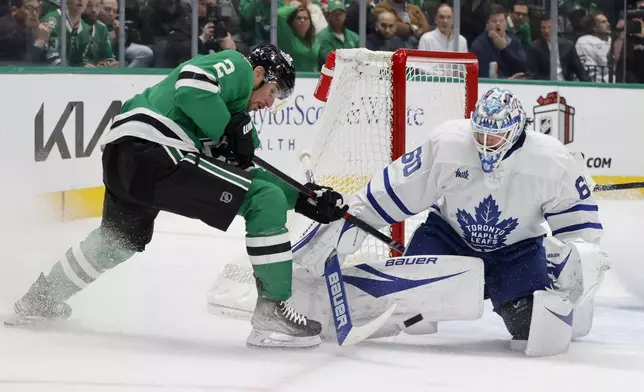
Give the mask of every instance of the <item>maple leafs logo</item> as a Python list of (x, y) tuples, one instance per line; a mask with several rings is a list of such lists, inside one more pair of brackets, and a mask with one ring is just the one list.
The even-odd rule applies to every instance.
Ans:
[(499, 222), (501, 212), (497, 203), (490, 194), (475, 208), (475, 218), (465, 210), (457, 209), (457, 220), (463, 232), (463, 237), (466, 242), (470, 244), (473, 248), (481, 250), (493, 250), (505, 245), (507, 237), (518, 225), (518, 219), (509, 217)]

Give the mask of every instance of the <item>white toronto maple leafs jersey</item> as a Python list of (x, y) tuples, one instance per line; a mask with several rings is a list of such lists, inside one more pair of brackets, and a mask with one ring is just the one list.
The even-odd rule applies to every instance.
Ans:
[(546, 221), (554, 236), (564, 242), (579, 240), (598, 244), (603, 232), (596, 202), (578, 163), (559, 141), (553, 137), (532, 131), (526, 132), (505, 156), (498, 168), (491, 174), (483, 174), (469, 120), (455, 120), (444, 123), (431, 132), (427, 141), (414, 150), (407, 153), (376, 174), (364, 189), (355, 196), (350, 204), (350, 212), (375, 227), (380, 227), (401, 221), (434, 207), (473, 250), (485, 252), (495, 250), (522, 240), (547, 234)]

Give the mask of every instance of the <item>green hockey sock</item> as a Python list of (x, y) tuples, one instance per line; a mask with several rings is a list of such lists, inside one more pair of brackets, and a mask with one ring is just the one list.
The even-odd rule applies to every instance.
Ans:
[(91, 232), (84, 241), (68, 249), (61, 259), (54, 265), (46, 277), (52, 288), (52, 295), (60, 301), (65, 301), (94, 281), (105, 271), (117, 265), (130, 258), (136, 252), (120, 248), (116, 242), (111, 241), (104, 235), (102, 229), (98, 228)]
[(269, 299), (285, 301), (291, 297), (292, 275), (292, 258), (290, 238), (287, 229), (283, 228), (282, 232), (274, 235), (260, 236), (246, 236), (246, 243), (247, 251), (254, 271), (255, 277), (260, 281), (260, 295)]
[(288, 203), (285, 194), (279, 187), (272, 183), (255, 177), (238, 214), (246, 219), (246, 247), (256, 278), (260, 283), (260, 295), (273, 300), (286, 300), (291, 297), (292, 275), (292, 256), (290, 238), (286, 225)]

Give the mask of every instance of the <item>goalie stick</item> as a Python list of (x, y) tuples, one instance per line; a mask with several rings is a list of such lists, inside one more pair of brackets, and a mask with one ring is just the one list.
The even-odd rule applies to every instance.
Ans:
[(633, 189), (644, 188), (644, 182), (633, 182), (631, 183), (614, 184), (600, 185), (596, 185), (593, 190), (598, 192), (607, 191), (624, 190)]
[[(355, 344), (369, 337), (383, 326), (389, 319), (393, 313), (396, 307), (395, 303), (386, 311), (374, 320), (362, 326), (355, 326), (352, 321), (341, 268), (337, 254), (334, 251), (329, 257), (325, 265), (325, 270), (324, 275), (332, 313), (333, 323), (335, 328), (338, 345), (343, 346)], [(300, 155), (300, 159), (305, 169), (305, 174), (307, 182), (316, 183), (310, 162), (310, 154), (305, 151)]]

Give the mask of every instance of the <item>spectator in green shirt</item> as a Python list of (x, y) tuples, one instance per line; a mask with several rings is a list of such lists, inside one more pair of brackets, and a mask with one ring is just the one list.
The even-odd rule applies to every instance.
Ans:
[(347, 16), (347, 10), (342, 0), (330, 0), (328, 4), (328, 26), (319, 33), (316, 37), (320, 46), (320, 65), (324, 64), (329, 53), (337, 49), (350, 48), (358, 48), (360, 43), (359, 36), (354, 32), (344, 27)]
[[(67, 58), (66, 58), (68, 66), (93, 66), (87, 61), (86, 51), (90, 41), (90, 36), (89, 25), (81, 19), (82, 14), (87, 6), (87, 0), (67, 0), (67, 12), (65, 26), (67, 30), (66, 41)], [(48, 62), (53, 65), (60, 65), (62, 62), (60, 51), (62, 45), (59, 33), (61, 22), (61, 10), (57, 9), (46, 14), (41, 18), (41, 22), (47, 25), (50, 29), (51, 33), (48, 41), (45, 46), (45, 51)]]
[(319, 57), (320, 47), (315, 35), (315, 29), (312, 23), (309, 10), (296, 0), (282, 6), (278, 10), (278, 46), (293, 58), (293, 65), (296, 71), (301, 72), (317, 72), (320, 70), (319, 63)]
[(119, 63), (115, 59), (112, 50), (110, 36), (108, 28), (105, 24), (98, 20), (98, 16), (101, 11), (101, 0), (88, 0), (87, 6), (82, 14), (82, 18), (87, 24), (89, 28), (89, 42), (85, 52), (86, 63), (95, 66), (118, 67)]
[(525, 52), (531, 47), (532, 42), (531, 33), (531, 29), (529, 21), (529, 10), (528, 5), (524, 4), (522, 0), (517, 0), (512, 7), (511, 11), (507, 17), (507, 32), (510, 34), (516, 36), (519, 40)]

